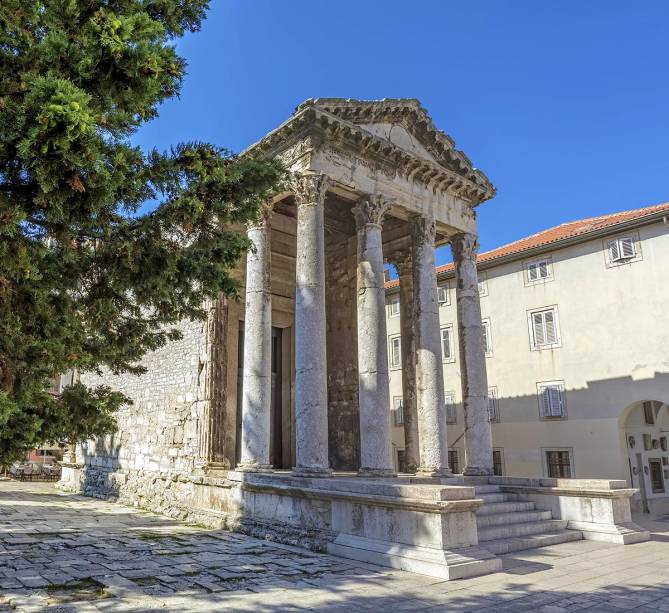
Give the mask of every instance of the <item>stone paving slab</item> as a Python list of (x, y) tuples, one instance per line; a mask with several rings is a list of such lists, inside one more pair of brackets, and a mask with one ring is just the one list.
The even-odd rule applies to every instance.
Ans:
[(159, 611), (338, 611), (539, 611), (543, 613), (574, 611), (604, 611), (669, 612), (669, 518), (635, 518), (652, 532), (652, 541), (624, 547), (588, 541), (575, 542), (502, 556), (505, 570), (497, 574), (450, 582), (333, 557), (225, 531), (189, 526), (168, 518), (113, 503), (58, 492), (52, 484), (0, 481), (0, 611), (100, 612)]

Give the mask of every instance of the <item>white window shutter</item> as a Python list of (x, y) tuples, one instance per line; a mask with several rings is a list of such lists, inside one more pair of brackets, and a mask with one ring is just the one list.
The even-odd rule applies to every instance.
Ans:
[(551, 416), (555, 417), (559, 417), (563, 416), (563, 406), (562, 391), (559, 386), (552, 386), (549, 388), (549, 392), (551, 404)]
[(551, 402), (550, 387), (545, 387), (541, 389), (541, 407), (542, 417), (551, 417)]
[(488, 391), (488, 400), (489, 420), (494, 422), (497, 418), (497, 403), (496, 392), (493, 388)]
[(451, 346), (450, 329), (444, 328), (442, 331), (442, 345), (443, 359), (451, 359)]
[(620, 246), (619, 250), (622, 258), (631, 258), (635, 256), (635, 247), (633, 238), (629, 237), (626, 237), (619, 240)]
[(554, 311), (551, 310), (544, 312), (545, 332), (545, 340), (546, 344), (553, 344), (557, 342), (557, 337), (555, 323)]
[(613, 262), (620, 260), (620, 254), (618, 242), (619, 241), (615, 240), (609, 243), (609, 247), (610, 259)]
[(396, 366), (400, 364), (400, 356), (401, 352), (400, 345), (400, 339), (396, 337), (393, 341), (393, 365)]
[(454, 399), (452, 395), (450, 394), (445, 396), (445, 402), (447, 421), (451, 423), (456, 421), (456, 415)]
[(543, 313), (532, 313), (532, 321), (534, 338), (534, 342), (535, 346), (543, 346), (546, 342), (544, 331)]

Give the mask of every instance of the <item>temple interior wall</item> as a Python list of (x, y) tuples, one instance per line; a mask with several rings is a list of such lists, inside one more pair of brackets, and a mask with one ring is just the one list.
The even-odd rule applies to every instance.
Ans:
[(327, 330), (326, 334), (328, 379), (328, 407), (329, 457), (331, 466), (336, 470), (357, 470), (360, 466), (360, 447), (357, 348), (356, 259), (356, 241), (354, 236), (334, 244), (326, 246), (326, 310)]

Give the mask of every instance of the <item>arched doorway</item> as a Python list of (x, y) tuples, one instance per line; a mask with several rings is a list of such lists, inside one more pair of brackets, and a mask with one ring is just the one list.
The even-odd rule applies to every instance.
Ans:
[(621, 414), (620, 425), (624, 435), (624, 444), (628, 461), (629, 479), (631, 486), (638, 489), (632, 500), (633, 510), (645, 512), (669, 512), (669, 406), (661, 401), (655, 400), (642, 400), (629, 405)]

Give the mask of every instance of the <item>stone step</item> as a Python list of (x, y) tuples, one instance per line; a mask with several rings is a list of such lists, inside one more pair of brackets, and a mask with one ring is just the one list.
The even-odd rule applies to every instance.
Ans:
[(535, 503), (527, 501), (512, 501), (510, 502), (484, 503), (477, 511), (477, 517), (480, 516), (504, 513), (510, 513), (530, 511), (535, 510)]
[(478, 496), (480, 494), (493, 493), (501, 493), (501, 486), (497, 485), (475, 485), (475, 492)]
[(477, 525), (479, 530), (486, 527), (530, 522), (534, 522), (553, 519), (551, 511), (538, 511), (532, 510), (532, 511), (508, 513), (502, 513), (477, 516)]
[(478, 530), (478, 537), (479, 543), (486, 541), (501, 539), (505, 539), (552, 532), (565, 529), (568, 522), (565, 520), (543, 520), (526, 523), (518, 523), (482, 528)]
[(488, 541), (481, 545), (493, 554), (500, 555), (512, 552), (542, 547), (580, 540), (583, 538), (581, 532), (576, 530), (561, 530), (551, 533), (540, 534), (504, 539), (500, 539)]
[(498, 492), (500, 493), (488, 493), (476, 494), (476, 497), (482, 499), (485, 503), (500, 502), (518, 501), (520, 497), (518, 494), (513, 494)]

